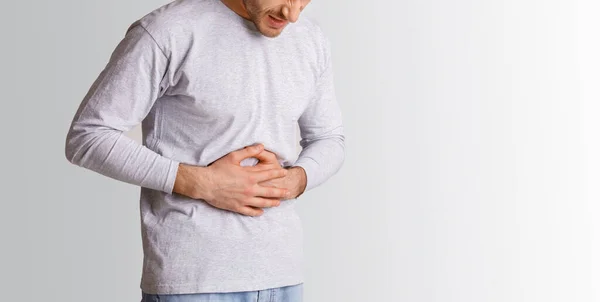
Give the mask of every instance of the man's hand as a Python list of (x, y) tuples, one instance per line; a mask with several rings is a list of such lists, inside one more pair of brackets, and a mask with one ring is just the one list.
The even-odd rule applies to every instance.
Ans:
[(243, 149), (233, 151), (205, 167), (180, 164), (174, 188), (174, 192), (182, 194), (195, 199), (203, 199), (212, 206), (250, 216), (258, 216), (265, 212), (261, 208), (279, 206), (281, 199), (290, 197), (288, 189), (281, 187), (269, 187), (258, 183), (284, 178), (288, 174), (287, 170), (279, 166), (244, 167), (240, 166), (240, 162), (246, 158), (259, 156), (264, 148), (263, 144), (258, 145), (248, 146)]
[[(288, 174), (284, 177), (260, 182), (259, 185), (263, 186), (280, 188), (284, 188), (290, 191), (291, 195), (288, 199), (296, 198), (303, 193), (306, 186), (306, 175), (304, 169), (301, 167), (296, 166), (288, 169)], [(275, 154), (267, 150), (264, 150), (255, 156), (260, 161), (254, 167), (258, 169), (271, 169), (282, 168)]]

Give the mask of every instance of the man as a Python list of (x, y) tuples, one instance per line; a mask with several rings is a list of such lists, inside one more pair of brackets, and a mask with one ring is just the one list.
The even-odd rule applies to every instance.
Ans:
[[(329, 41), (317, 25), (298, 15), (311, 0), (177, 0), (154, 10), (132, 24), (78, 108), (66, 138), (66, 156), (70, 162), (118, 180), (141, 186), (140, 215), (144, 257), (141, 283), (142, 301), (301, 301), (303, 280), (302, 245), (302, 226), (295, 209), (297, 197), (324, 182), (339, 170), (344, 160), (344, 138), (341, 113), (335, 97)], [(142, 123), (143, 145), (138, 144), (122, 133)], [(296, 125), (300, 127), (302, 152), (296, 152)]]

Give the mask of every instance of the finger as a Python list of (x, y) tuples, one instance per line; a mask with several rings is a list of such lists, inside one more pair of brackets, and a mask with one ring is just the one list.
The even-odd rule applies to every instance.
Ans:
[(289, 190), (285, 188), (270, 187), (264, 186), (256, 186), (253, 192), (252, 196), (256, 196), (270, 198), (287, 198), (289, 193)]
[(273, 163), (278, 163), (278, 161), (276, 156), (274, 153), (267, 150), (263, 150), (263, 151), (256, 155), (254, 156), (260, 161), (258, 162)]
[(267, 181), (259, 182), (258, 185), (264, 187), (271, 187), (280, 188), (280, 186), (274, 181), (269, 180)]
[(252, 180), (258, 183), (269, 180), (279, 178), (285, 177), (286, 176), (288, 171), (285, 169), (281, 168), (277, 168), (275, 169), (271, 169), (269, 170), (252, 173)]
[(259, 208), (255, 208), (250, 206), (243, 206), (239, 208), (235, 211), (237, 212), (244, 215), (248, 216), (252, 216), (254, 217), (262, 215), (264, 212), (265, 211)]
[(274, 166), (274, 164), (270, 163), (258, 162), (256, 165), (252, 166), (241, 166), (243, 169), (250, 173), (254, 173), (264, 171), (268, 171), (274, 169), (284, 169), (288, 170), (285, 168), (279, 164), (275, 164), (278, 166)]
[(241, 161), (247, 158), (254, 157), (260, 153), (264, 149), (264, 145), (260, 144), (255, 144), (257, 145), (246, 146), (245, 148), (231, 152), (230, 155), (232, 159), (235, 163), (240, 164)]
[(246, 201), (246, 205), (249, 206), (259, 208), (266, 208), (275, 207), (280, 205), (280, 200), (276, 199), (271, 199), (258, 197), (254, 197), (252, 198), (251, 198)]

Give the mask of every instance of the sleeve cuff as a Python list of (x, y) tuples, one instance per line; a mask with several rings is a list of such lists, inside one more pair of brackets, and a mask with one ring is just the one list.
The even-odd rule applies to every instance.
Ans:
[(163, 186), (162, 191), (169, 194), (173, 194), (173, 191), (179, 165), (179, 162), (175, 160), (169, 159), (169, 164), (165, 181)]
[(318, 185), (318, 182), (316, 178), (319, 164), (311, 158), (306, 157), (302, 157), (297, 160), (292, 166), (298, 166), (303, 168), (306, 174), (306, 186), (304, 190), (304, 193), (312, 189)]

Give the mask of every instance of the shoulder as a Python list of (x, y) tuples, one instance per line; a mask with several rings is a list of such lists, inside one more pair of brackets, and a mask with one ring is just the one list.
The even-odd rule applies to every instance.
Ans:
[(189, 36), (191, 32), (198, 28), (198, 24), (214, 11), (214, 0), (175, 0), (153, 10), (134, 22), (129, 26), (128, 31), (137, 26), (144, 28), (150, 36), (152, 36), (158, 44), (162, 47), (168, 48), (169, 44), (175, 41), (184, 41), (189, 40)]
[(292, 33), (295, 39), (299, 40), (308, 47), (317, 60), (317, 64), (323, 68), (329, 63), (331, 54), (331, 44), (330, 39), (323, 27), (316, 18), (308, 16), (301, 16), (294, 25)]
[(309, 38), (316, 43), (324, 45), (329, 43), (329, 38), (327, 34), (326, 34), (318, 20), (310, 16), (301, 16), (297, 22), (294, 27), (295, 29), (295, 34), (299, 34)]
[(171, 30), (180, 26), (189, 26), (200, 17), (204, 14), (211, 11), (215, 0), (175, 0), (155, 9), (148, 13), (138, 20), (133, 23), (138, 24), (146, 28), (150, 32), (158, 32), (161, 30)]

